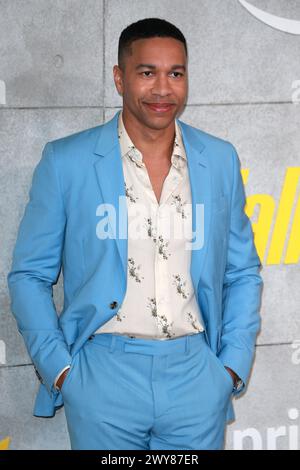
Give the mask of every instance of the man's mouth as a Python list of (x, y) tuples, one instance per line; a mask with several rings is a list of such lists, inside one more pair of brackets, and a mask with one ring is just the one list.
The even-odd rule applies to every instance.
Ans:
[(151, 110), (162, 113), (170, 111), (174, 104), (168, 103), (145, 103)]

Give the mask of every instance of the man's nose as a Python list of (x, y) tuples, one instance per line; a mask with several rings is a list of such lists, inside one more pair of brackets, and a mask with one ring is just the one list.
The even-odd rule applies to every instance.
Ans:
[(172, 91), (172, 89), (169, 80), (170, 80), (168, 76), (167, 77), (163, 74), (157, 74), (154, 85), (153, 85), (152, 89), (152, 93), (154, 94), (158, 94), (162, 96), (169, 95)]

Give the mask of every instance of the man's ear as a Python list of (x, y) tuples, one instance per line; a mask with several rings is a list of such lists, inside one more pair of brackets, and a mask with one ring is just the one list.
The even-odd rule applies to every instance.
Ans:
[(123, 72), (118, 65), (114, 65), (113, 70), (114, 79), (115, 85), (120, 96), (123, 96)]

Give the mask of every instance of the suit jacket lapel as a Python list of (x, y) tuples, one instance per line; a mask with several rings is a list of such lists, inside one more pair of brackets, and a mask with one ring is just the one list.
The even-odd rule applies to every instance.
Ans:
[(94, 166), (100, 190), (104, 204), (108, 204), (108, 220), (111, 232), (111, 238), (114, 238), (124, 271), (125, 278), (127, 275), (127, 251), (128, 247), (127, 238), (128, 231), (127, 222), (128, 224), (124, 177), (118, 135), (118, 122), (119, 110), (114, 117), (101, 128), (101, 133), (95, 145), (94, 152), (101, 157), (94, 164)]
[[(187, 157), (190, 183), (191, 187), (192, 201), (192, 226), (193, 234), (198, 230), (203, 230), (203, 245), (199, 248), (192, 250), (191, 261), (191, 267), (190, 272), (196, 296), (199, 282), (204, 263), (205, 256), (207, 252), (208, 244), (210, 233), (211, 211), (211, 175), (207, 160), (207, 152), (206, 147), (192, 127), (179, 120), (177, 121), (181, 128), (183, 141), (185, 148)], [(199, 211), (199, 204), (203, 204), (204, 214), (204, 227), (199, 226)], [(201, 238), (199, 233), (196, 233), (196, 236)], [(196, 219), (198, 216), (198, 222)]]

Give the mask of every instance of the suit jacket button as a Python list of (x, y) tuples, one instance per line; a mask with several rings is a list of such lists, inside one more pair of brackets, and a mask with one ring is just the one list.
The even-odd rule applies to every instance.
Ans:
[(110, 307), (111, 309), (115, 309), (118, 305), (118, 302), (116, 301), (114, 301), (110, 303)]

